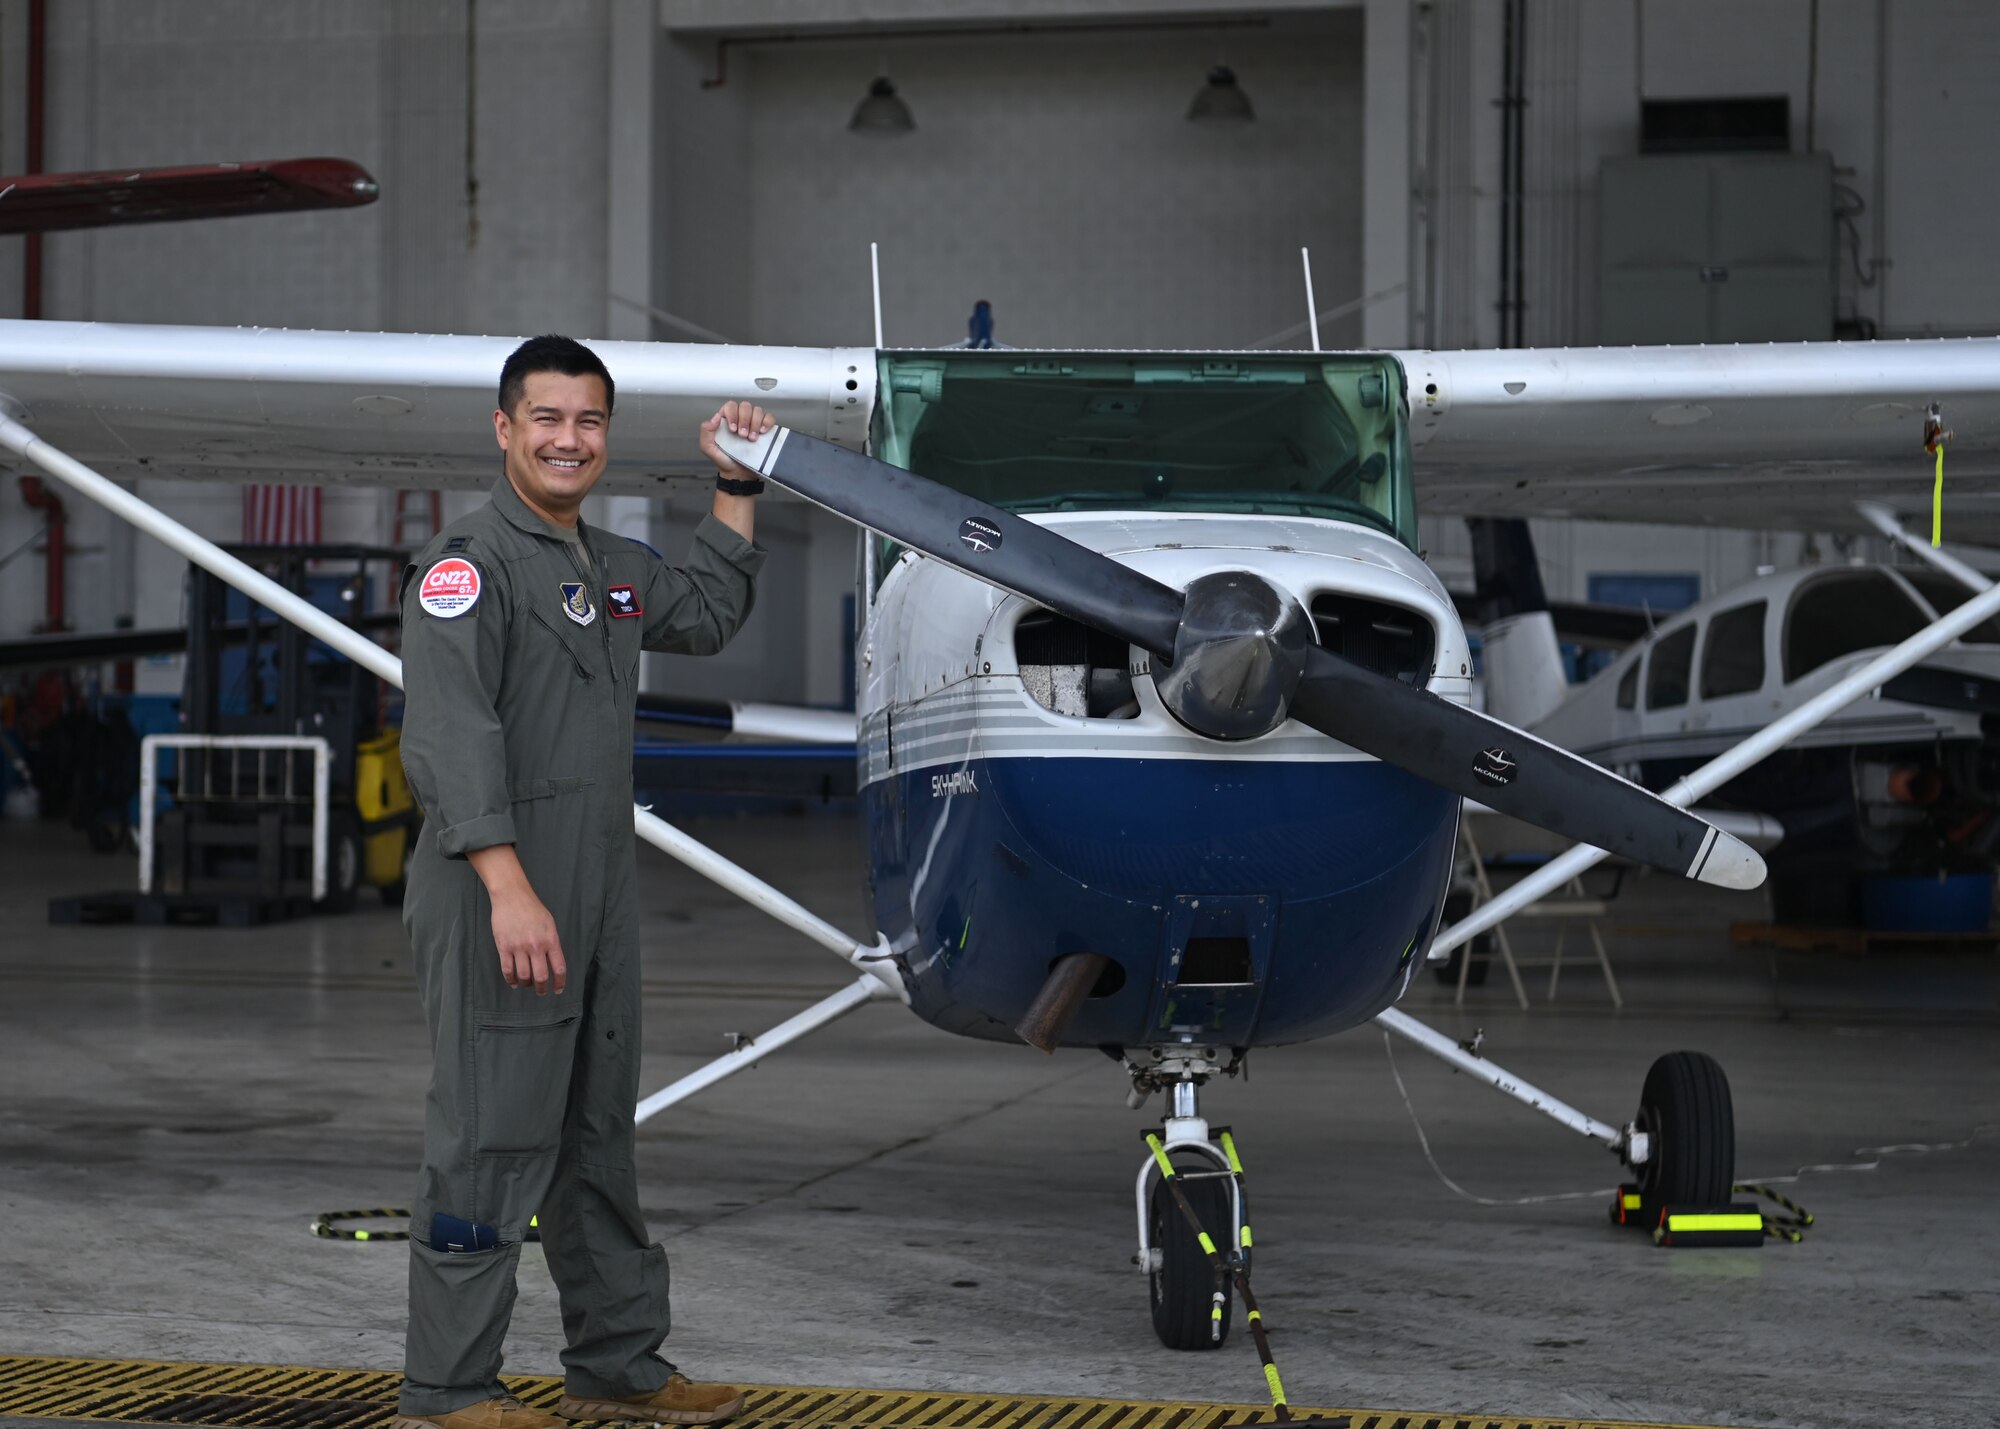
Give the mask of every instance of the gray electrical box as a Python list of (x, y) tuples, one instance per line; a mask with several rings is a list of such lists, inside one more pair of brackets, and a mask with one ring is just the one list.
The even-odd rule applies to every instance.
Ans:
[(1824, 340), (1833, 336), (1832, 158), (1825, 153), (1645, 156), (1604, 160), (1599, 172), (1599, 341), (1606, 345)]

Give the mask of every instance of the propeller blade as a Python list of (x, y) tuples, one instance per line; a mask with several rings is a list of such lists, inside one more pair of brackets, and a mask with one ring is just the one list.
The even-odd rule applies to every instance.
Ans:
[(908, 471), (834, 444), (778, 426), (755, 440), (718, 431), (716, 442), (737, 463), (854, 522), (933, 557), (969, 575), (1167, 658), (1172, 656), (1184, 602), (1180, 592), (1032, 522)]
[(1316, 646), (1309, 650), (1304, 674), (1290, 704), (1290, 716), (1330, 736), (1451, 791), (1530, 824), (1629, 859), (1709, 884), (1738, 889), (1756, 888), (1766, 876), (1762, 857), (1742, 842), (1593, 763), (1509, 725), (1383, 675)]

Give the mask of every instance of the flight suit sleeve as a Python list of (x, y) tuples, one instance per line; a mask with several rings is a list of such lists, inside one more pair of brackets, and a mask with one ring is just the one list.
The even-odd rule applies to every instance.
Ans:
[(401, 604), (405, 698), (401, 751), (405, 770), (444, 856), (456, 859), (481, 848), (516, 842), (503, 730), (497, 709), (508, 637), (509, 606), (491, 563), (473, 560), (481, 586), (474, 601), (449, 617), (431, 612), (419, 594), (427, 573), (441, 562), (434, 555), (406, 569)]
[(651, 555), (645, 601), (644, 648), (651, 651), (705, 655), (719, 651), (741, 627), (754, 605), (755, 579), (766, 558), (765, 549), (746, 539), (711, 514), (696, 528), (686, 567), (677, 568)]

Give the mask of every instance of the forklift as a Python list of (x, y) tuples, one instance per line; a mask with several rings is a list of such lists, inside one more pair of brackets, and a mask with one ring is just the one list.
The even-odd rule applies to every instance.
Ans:
[[(402, 774), (399, 726), (390, 720), (392, 692), (384, 682), (203, 569), (191, 565), (188, 580), (188, 643), (180, 727), (186, 734), (218, 736), (213, 746), (174, 749), (172, 771), (161, 770), (160, 786), (174, 801), (154, 820), (153, 892), (177, 907), (231, 905), (217, 920), (234, 923), (349, 909), (364, 886), (376, 887), (385, 903), (400, 905), (406, 861), (423, 817)], [(274, 581), (365, 634), (398, 628), (397, 587), (407, 556), (399, 550), (354, 545), (239, 545), (229, 551)], [(244, 736), (311, 736), (326, 740), (329, 754), (324, 893), (313, 898), (314, 751), (256, 746)]]

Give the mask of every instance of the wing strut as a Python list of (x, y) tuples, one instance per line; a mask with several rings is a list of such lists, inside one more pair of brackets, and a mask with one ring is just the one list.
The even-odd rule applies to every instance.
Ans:
[(1890, 508), (1874, 502), (1856, 502), (1855, 507), (1858, 514), (1886, 537), (1975, 592), (1985, 591), (1993, 584), (1986, 576), (1905, 529)]
[(742, 1039), (734, 1049), (639, 1102), (634, 1119), (638, 1124), (726, 1078), (755, 1065), (771, 1053), (873, 1001), (889, 1000), (896, 995), (884, 980), (870, 972), (758, 1037)]
[[(908, 1004), (908, 995), (881, 945), (854, 939), (786, 895), (641, 806), (634, 805), (637, 835), (768, 915), (838, 955), (861, 973), (855, 983), (716, 1064), (724, 1070), (705, 1069), (649, 1100), (640, 1120), (868, 1001), (894, 999)], [(399, 689), (403, 687), (401, 659), (324, 612), (39, 437), (12, 415), (0, 413), (0, 447), (21, 457), (139, 528)]]

